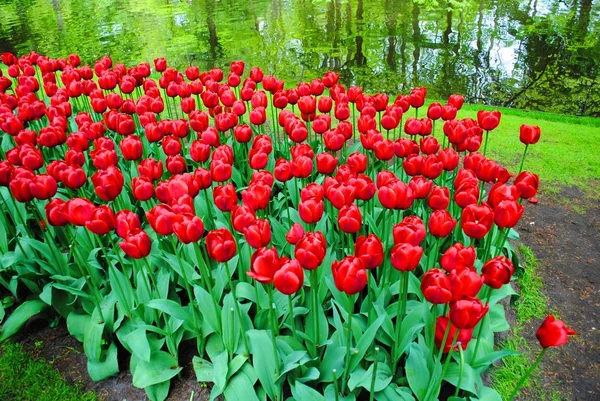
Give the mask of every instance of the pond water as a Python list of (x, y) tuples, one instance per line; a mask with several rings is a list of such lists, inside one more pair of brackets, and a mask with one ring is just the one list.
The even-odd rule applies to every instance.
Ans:
[(362, 85), (367, 91), (383, 91), (394, 94), (406, 92), (415, 86), (427, 86), (433, 97), (443, 98), (452, 93), (461, 93), (471, 102), (574, 114), (600, 116), (600, 1), (596, 0), (286, 0), (134, 0), (0, 0), (0, 50), (22, 54), (34, 50), (55, 58), (77, 52), (88, 64), (106, 54), (129, 65), (165, 55), (171, 65), (181, 68), (193, 63), (204, 69), (227, 66), (233, 60), (241, 59), (291, 83), (313, 78), (330, 69), (338, 71), (344, 83)]

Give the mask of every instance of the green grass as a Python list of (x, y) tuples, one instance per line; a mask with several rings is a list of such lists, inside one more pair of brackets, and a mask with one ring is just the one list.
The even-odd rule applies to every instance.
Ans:
[[(541, 277), (537, 272), (539, 266), (537, 259), (529, 247), (522, 246), (518, 249), (522, 253), (523, 265), (523, 270), (517, 281), (520, 288), (520, 296), (515, 307), (516, 322), (509, 337), (503, 345), (504, 348), (520, 352), (521, 354), (503, 359), (502, 366), (492, 371), (493, 386), (506, 401), (517, 384), (530, 367), (540, 350), (538, 344), (529, 344), (522, 334), (526, 324), (532, 320), (541, 321), (548, 314), (548, 299), (543, 293), (543, 283)], [(565, 398), (560, 392), (542, 389), (540, 383), (541, 371), (537, 370), (523, 386), (529, 395), (526, 399), (559, 401)]]
[(64, 379), (48, 362), (37, 360), (24, 350), (20, 344), (12, 343), (5, 343), (0, 348), (0, 401), (94, 401), (98, 399), (93, 392), (85, 393), (77, 386), (67, 384)]

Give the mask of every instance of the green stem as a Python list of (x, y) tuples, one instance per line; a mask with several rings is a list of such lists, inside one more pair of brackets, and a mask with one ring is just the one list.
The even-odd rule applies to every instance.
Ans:
[(437, 358), (438, 362), (441, 361), (446, 342), (447, 341), (451, 326), (451, 322), (449, 320), (444, 334), (443, 339), (441, 343)]
[[(231, 279), (231, 274), (228, 263), (222, 263), (225, 267), (229, 286), (232, 294), (234, 298), (234, 305), (236, 314), (241, 325), (242, 317), (238, 302), (238, 299), (236, 294), (236, 290)], [(244, 347), (247, 355), (249, 355), (249, 347), (247, 338), (245, 332), (241, 328), (243, 341), (244, 343)]]
[(339, 401), (339, 395), (340, 393), (338, 384), (337, 371), (338, 370), (334, 369), (332, 371), (333, 380), (335, 401)]
[(313, 343), (316, 356), (317, 355), (317, 351), (319, 332), (318, 306), (318, 274), (316, 269), (311, 271), (310, 279), (313, 313)]
[(525, 147), (520, 165), (519, 171), (518, 175), (519, 174), (523, 171), (523, 168), (527, 152), (529, 146), (528, 143)]
[(542, 350), (531, 367), (521, 379), (515, 388), (513, 392), (509, 398), (508, 401), (513, 401), (516, 395), (518, 394), (519, 390), (524, 383), (530, 376), (535, 369), (536, 369), (544, 355), (547, 349), (548, 348), (543, 348)]
[(354, 310), (354, 304), (355, 296), (351, 295), (347, 297), (349, 301), (348, 304), (348, 331), (346, 339), (346, 355), (342, 383), (342, 390), (345, 391), (346, 386), (349, 374), (350, 366), (351, 353), (352, 339), (352, 318)]
[(489, 131), (487, 130), (486, 130), (485, 134), (484, 151), (483, 153), (484, 157), (486, 155), (488, 140), (489, 135)]
[(292, 330), (293, 332), (293, 336), (296, 337), (296, 330), (294, 314), (293, 305), (292, 295), (288, 295), (289, 316), (290, 321)]
[(454, 397), (458, 397), (462, 381), (464, 370), (464, 352), (462, 346), (458, 347), (460, 357), (459, 374), (456, 389), (454, 395)]
[(375, 358), (371, 380), (370, 386), (369, 397), (369, 401), (373, 401), (374, 400), (375, 390), (374, 392), (377, 374), (377, 370), (379, 357), (379, 347), (377, 347), (373, 350), (375, 350)]
[[(473, 362), (475, 362), (477, 357), (477, 352), (479, 347), (482, 331), (484, 321), (487, 317), (487, 313), (482, 319), (479, 324), (478, 332), (477, 334), (477, 338), (473, 354)], [(485, 305), (488, 305), (491, 298), (492, 292), (492, 288), (488, 286), (488, 290), (487, 292)]]
[(397, 365), (400, 358), (399, 351), (400, 339), (403, 319), (406, 312), (407, 291), (408, 287), (408, 272), (402, 271), (400, 272), (399, 289), (399, 298), (397, 307), (396, 326), (395, 340), (394, 351), (394, 367), (392, 372), (396, 372)]
[(278, 333), (278, 331), (276, 319), (273, 298), (273, 285), (267, 285), (267, 290), (270, 305), (269, 305), (272, 329), (271, 330), (271, 335), (273, 351), (274, 355), (276, 359), (276, 367), (274, 373), (275, 377), (279, 375), (278, 370), (279, 372), (279, 360), (276, 342), (276, 336)]

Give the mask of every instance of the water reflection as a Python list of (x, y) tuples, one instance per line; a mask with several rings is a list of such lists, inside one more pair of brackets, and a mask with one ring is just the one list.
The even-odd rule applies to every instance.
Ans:
[(427, 0), (140, 0), (133, 2), (122, 0), (0, 0), (0, 50), (24, 53), (32, 49), (53, 56), (65, 56), (73, 51), (79, 53), (84, 61), (91, 62), (105, 54), (129, 64), (164, 56), (177, 68), (195, 64), (205, 69), (227, 65), (231, 60), (242, 59), (251, 65), (257, 65), (289, 82), (312, 78), (330, 69), (338, 70), (345, 84), (358, 84), (370, 91), (405, 92), (414, 86), (427, 85), (434, 96), (443, 97), (453, 92), (463, 93), (470, 101), (579, 114), (600, 115), (599, 65), (600, 61), (600, 6), (593, 0), (465, 0), (451, 2)]

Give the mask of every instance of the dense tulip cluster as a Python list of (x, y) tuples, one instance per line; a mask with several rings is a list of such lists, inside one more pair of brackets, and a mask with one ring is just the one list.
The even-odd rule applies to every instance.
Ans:
[[(359, 86), (343, 87), (335, 71), (293, 87), (237, 60), (226, 71), (216, 68), (202, 73), (195, 65), (178, 72), (163, 58), (129, 68), (104, 57), (92, 66), (81, 65), (78, 55), (56, 60), (34, 53), (20, 57), (5, 53), (0, 81), (0, 129), (3, 133), (0, 172), (4, 259), (0, 282), (17, 297), (32, 293), (27, 309), (38, 311), (50, 306), (66, 319), (70, 332), (84, 343), (90, 376), (96, 381), (118, 372), (117, 343), (130, 353), (134, 385), (144, 388), (152, 401), (166, 398), (171, 380), (181, 369), (177, 364), (180, 341), (195, 339), (198, 353), (193, 362), (199, 381), (213, 382), (211, 397), (223, 394), (227, 400), (280, 399), (291, 392), (295, 399), (354, 399), (364, 390), (383, 400), (436, 400), (442, 386), (455, 386), (455, 396), (473, 399), (492, 392), (473, 371), (484, 372), (494, 361), (494, 331), (505, 330), (503, 322), (489, 322), (503, 317), (501, 299), (514, 293), (509, 284), (515, 270), (515, 256), (507, 240), (523, 213), (522, 200), (536, 197), (539, 176), (524, 170), (514, 174), (486, 156), (488, 140), (502, 119), (499, 111), (480, 111), (474, 119), (457, 117), (464, 103), (461, 95), (451, 95), (446, 104), (429, 103), (425, 118), (418, 115), (426, 103), (426, 88), (415, 88), (408, 95), (365, 94)], [(559, 326), (550, 322), (538, 334), (544, 347), (565, 343)], [(528, 146), (539, 141), (540, 128), (523, 125), (519, 138)]]

